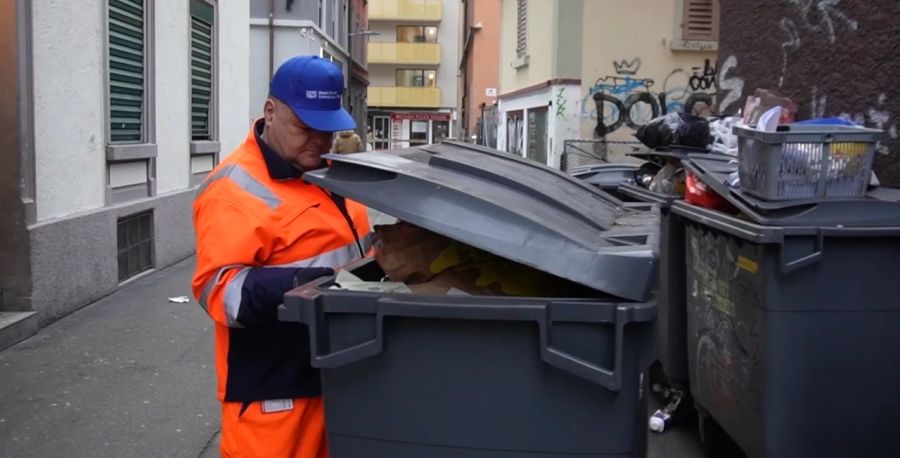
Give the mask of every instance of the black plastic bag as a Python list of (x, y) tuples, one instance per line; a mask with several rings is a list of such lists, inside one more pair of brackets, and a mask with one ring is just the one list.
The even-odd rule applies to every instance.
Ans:
[(707, 119), (686, 113), (677, 112), (655, 118), (645, 125), (640, 127), (634, 136), (647, 147), (655, 149), (677, 146), (700, 148), (705, 149), (711, 142), (710, 129)]

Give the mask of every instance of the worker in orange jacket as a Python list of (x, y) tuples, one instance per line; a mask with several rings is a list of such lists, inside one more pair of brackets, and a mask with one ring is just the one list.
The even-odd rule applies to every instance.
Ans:
[(256, 121), (245, 141), (216, 167), (199, 187), (193, 206), (197, 251), (196, 269), (192, 284), (194, 296), (215, 322), (215, 353), (219, 399), (222, 403), (221, 453), (225, 457), (285, 457), (316, 458), (328, 456), (319, 373), (310, 366), (308, 329), (300, 324), (278, 322), (276, 311), (287, 291), (299, 285), (334, 272), (336, 268), (362, 257), (372, 243), (365, 207), (301, 180), (302, 172), (324, 167), (322, 154), (329, 150), (334, 132), (355, 128), (355, 122), (341, 106), (344, 79), (340, 69), (329, 61), (308, 55), (290, 59), (275, 72), (264, 108), (264, 117)]

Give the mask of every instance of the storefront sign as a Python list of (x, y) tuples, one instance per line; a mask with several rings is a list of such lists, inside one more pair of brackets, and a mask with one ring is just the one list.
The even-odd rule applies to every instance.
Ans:
[(408, 120), (419, 121), (450, 121), (451, 117), (450, 113), (426, 112), (396, 112), (391, 114), (392, 121)]

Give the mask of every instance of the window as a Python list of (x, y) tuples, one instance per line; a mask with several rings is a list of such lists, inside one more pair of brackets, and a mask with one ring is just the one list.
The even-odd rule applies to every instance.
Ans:
[(147, 44), (146, 11), (144, 0), (110, 0), (108, 5), (109, 81), (109, 143), (146, 143), (148, 139), (146, 122), (147, 118), (147, 82), (146, 73), (149, 53)]
[(683, 35), (682, 38), (687, 41), (717, 41), (719, 32), (719, 0), (684, 0), (684, 10), (682, 26)]
[(527, 19), (527, 0), (517, 0), (517, 28), (516, 51), (517, 57), (522, 58), (526, 57)]
[(190, 8), (191, 24), (191, 59), (190, 63), (191, 71), (191, 140), (196, 141), (208, 141), (213, 140), (212, 116), (213, 108), (214, 49), (213, 45), (214, 13), (212, 5), (202, 0), (191, 0)]
[(117, 223), (118, 278), (121, 282), (151, 268), (153, 263), (152, 256), (153, 234), (152, 236), (153, 215), (150, 211), (120, 219)]
[(157, 147), (154, 142), (153, 117), (153, 27), (152, 0), (107, 0), (107, 142), (107, 202), (112, 203), (149, 197), (155, 194), (155, 184)]
[(398, 69), (396, 72), (396, 86), (401, 87), (436, 87), (436, 70), (406, 69)]
[(437, 27), (431, 26), (397, 26), (397, 41), (407, 43), (437, 43)]

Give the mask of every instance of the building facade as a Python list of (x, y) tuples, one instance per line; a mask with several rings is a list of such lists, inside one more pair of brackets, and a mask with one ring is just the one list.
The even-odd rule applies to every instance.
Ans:
[[(250, 0), (250, 99), (248, 120), (261, 116), (263, 105), (268, 94), (269, 83), (274, 72), (283, 62), (296, 55), (316, 55), (330, 60), (340, 67), (345, 77), (345, 88), (350, 86), (349, 28), (351, 11), (348, 0)], [(344, 97), (344, 106), (350, 108), (352, 92), (347, 90)]]
[(580, 105), (581, 137), (585, 139), (604, 138), (613, 141), (634, 141), (635, 130), (655, 117), (665, 113), (685, 111), (706, 116), (712, 112), (717, 89), (717, 60), (719, 17), (718, 0), (669, 0), (654, 2), (637, 2), (626, 0), (608, 0), (603, 2), (584, 1), (584, 14), (582, 58), (582, 91)]
[(460, 44), (460, 2), (455, 0), (368, 0), (369, 29), (373, 32), (368, 41), (368, 70), (370, 85), (368, 89), (368, 118), (374, 139), (374, 149), (398, 148), (439, 142), (445, 138), (458, 136), (458, 122), (457, 108), (458, 100)]
[(190, 255), (194, 249), (191, 206), (193, 190), (225, 153), (241, 143), (247, 127), (248, 21), (247, 4), (198, 0), (87, 0), (78, 2), (17, 0), (3, 3), (0, 42), (3, 86), (17, 90), (2, 91), (2, 122), (7, 130), (0, 151), (6, 166), (0, 176), (0, 204), (5, 211), (0, 226), (0, 251), (5, 255), (0, 272), (0, 313), (7, 328), (42, 325), (115, 291), (119, 285), (155, 268), (162, 268)]
[(464, 13), (462, 57), (460, 63), (460, 71), (462, 78), (459, 108), (460, 115), (461, 139), (496, 148), (497, 110), (497, 100), (499, 85), (501, 7), (501, 0), (463, 0)]
[(498, 149), (526, 157), (559, 168), (564, 140), (579, 137), (579, 107), (581, 87), (581, 76), (583, 4), (581, 0), (502, 0), (500, 51), (500, 93), (498, 97), (499, 123), (497, 141)]
[[(607, 151), (607, 144), (635, 141), (633, 135), (638, 128), (657, 116), (674, 111), (684, 111), (705, 115), (714, 113), (717, 92), (719, 11), (719, 0), (666, 0), (657, 2), (556, 0), (503, 0), (502, 10), (498, 148), (559, 167), (569, 141), (579, 142), (575, 160), (566, 162), (570, 166), (586, 157), (605, 155), (616, 160), (623, 158)], [(621, 153), (630, 152), (630, 147), (609, 150)]]

